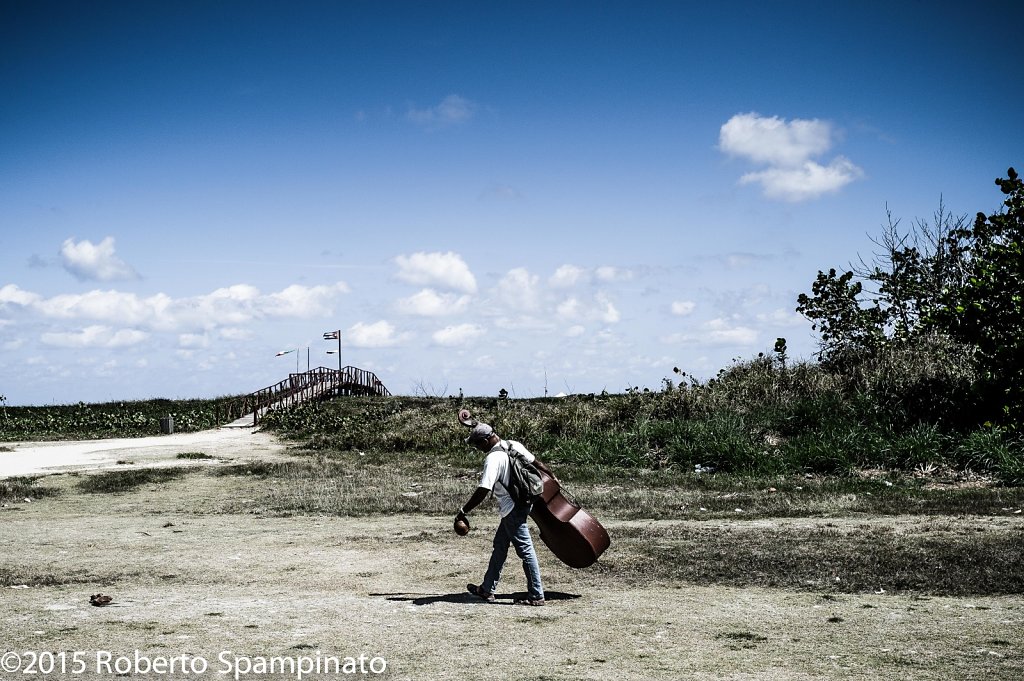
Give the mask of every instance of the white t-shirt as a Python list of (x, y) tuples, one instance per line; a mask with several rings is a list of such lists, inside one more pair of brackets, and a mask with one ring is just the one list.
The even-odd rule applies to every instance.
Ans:
[(533, 462), (536, 458), (520, 442), (502, 440), (487, 453), (484, 464), (479, 486), (492, 491), (498, 504), (500, 517), (506, 517), (514, 508), (515, 504), (507, 490), (510, 481), (509, 460), (507, 451), (510, 444), (521, 454), (526, 462)]

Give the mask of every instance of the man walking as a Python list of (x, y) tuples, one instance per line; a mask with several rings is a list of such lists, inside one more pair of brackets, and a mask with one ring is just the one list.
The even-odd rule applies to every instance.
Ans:
[(467, 590), (487, 602), (494, 602), (499, 579), (511, 544), (522, 562), (527, 584), (528, 598), (515, 600), (516, 605), (543, 606), (546, 602), (537, 557), (526, 521), (532, 507), (532, 502), (527, 500), (517, 504), (509, 494), (510, 474), (509, 448), (513, 447), (528, 462), (535, 462), (535, 457), (519, 442), (502, 440), (490, 425), (480, 422), (473, 427), (466, 442), (486, 454), (479, 485), (469, 500), (456, 515), (456, 519), (463, 519), (492, 493), (497, 501), (500, 519), (493, 541), (493, 551), (483, 580), (479, 585), (467, 584)]

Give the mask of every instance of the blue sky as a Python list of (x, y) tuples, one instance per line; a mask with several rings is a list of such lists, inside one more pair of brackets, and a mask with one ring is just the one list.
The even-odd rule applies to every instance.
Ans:
[(295, 355), (274, 355), (298, 347), (301, 366), (335, 365), (322, 332), (342, 329), (344, 363), (372, 370), (396, 393), (494, 395), (503, 387), (520, 396), (660, 386), (675, 365), (701, 377), (788, 339), (792, 354), (810, 358), (817, 345), (808, 324), (794, 312), (796, 295), (809, 290), (816, 273), (868, 253), (889, 209), (906, 223), (931, 216), (941, 198), (956, 215), (996, 210), (1001, 197), (992, 180), (1024, 159), (1020, 122), (1024, 91), (1017, 53), (1024, 4), (988, 2), (507, 3), (317, 2), (59, 2), (8, 0), (0, 6), (0, 390), (12, 405), (237, 394), (272, 384), (295, 369)]

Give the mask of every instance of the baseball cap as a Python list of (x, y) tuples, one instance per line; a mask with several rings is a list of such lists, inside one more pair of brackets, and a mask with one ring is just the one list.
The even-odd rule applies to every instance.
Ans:
[(488, 424), (480, 422), (472, 428), (469, 435), (465, 440), (466, 443), (471, 444), (477, 442), (484, 441), (494, 434), (494, 429)]

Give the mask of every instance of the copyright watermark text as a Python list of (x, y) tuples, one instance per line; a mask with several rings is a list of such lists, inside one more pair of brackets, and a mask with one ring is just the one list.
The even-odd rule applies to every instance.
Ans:
[(271, 675), (292, 677), (298, 681), (309, 676), (379, 676), (387, 670), (386, 658), (362, 654), (355, 656), (328, 655), (319, 651), (312, 655), (252, 656), (222, 650), (212, 659), (199, 655), (150, 655), (138, 650), (127, 653), (97, 650), (93, 651), (10, 651), (0, 655), (0, 672), (30, 676), (75, 676), (84, 674), (117, 676), (140, 675), (187, 677), (199, 677), (209, 674), (217, 678), (240, 680), (246, 678)]

